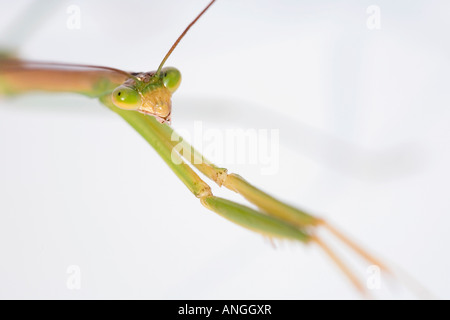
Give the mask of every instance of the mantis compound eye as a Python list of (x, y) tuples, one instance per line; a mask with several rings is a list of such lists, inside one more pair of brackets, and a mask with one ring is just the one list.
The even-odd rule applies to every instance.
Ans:
[(164, 86), (172, 93), (178, 88), (181, 82), (181, 75), (180, 71), (173, 67), (166, 67), (161, 70), (161, 72), (163, 79)]
[(112, 96), (112, 100), (115, 106), (122, 109), (129, 110), (137, 110), (141, 105), (141, 98), (138, 92), (132, 88), (124, 86), (119, 86), (113, 91)]

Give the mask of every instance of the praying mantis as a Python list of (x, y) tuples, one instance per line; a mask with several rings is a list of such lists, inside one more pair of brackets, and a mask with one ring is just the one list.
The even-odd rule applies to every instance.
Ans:
[[(327, 231), (339, 242), (371, 264), (379, 266), (384, 271), (389, 270), (383, 264), (326, 221), (286, 203), (258, 188), (237, 174), (229, 173), (227, 169), (217, 166), (203, 156), (186, 141), (179, 137), (169, 124), (177, 116), (171, 111), (179, 106), (172, 105), (170, 98), (180, 86), (181, 74), (177, 69), (165, 66), (165, 62), (187, 31), (206, 11), (216, 1), (211, 1), (176, 41), (155, 71), (131, 73), (114, 68), (83, 65), (37, 62), (10, 58), (0, 61), (0, 90), (5, 95), (15, 95), (37, 90), (47, 91), (76, 92), (95, 98), (130, 124), (155, 150), (169, 167), (195, 197), (199, 199), (201, 205), (236, 224), (269, 238), (292, 241), (315, 246), (323, 250), (341, 270), (361, 294), (366, 292), (365, 285), (355, 275), (342, 259), (333, 251), (318, 233), (320, 229)], [(246, 205), (224, 198), (215, 196), (210, 185), (203, 181), (198, 172), (219, 186), (230, 190), (240, 195), (247, 201)]]

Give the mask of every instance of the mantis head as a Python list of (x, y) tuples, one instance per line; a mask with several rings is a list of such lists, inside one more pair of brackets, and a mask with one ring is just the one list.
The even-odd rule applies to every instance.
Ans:
[(188, 31), (216, 0), (212, 0), (200, 14), (188, 25), (169, 50), (161, 62), (156, 72), (143, 73), (139, 74), (134, 74), (120, 86), (115, 89), (112, 94), (112, 101), (117, 107), (128, 110), (135, 110), (153, 116), (162, 123), (166, 122), (170, 123), (171, 109), (171, 95), (178, 87), (181, 81), (181, 73), (176, 69), (172, 67), (163, 68), (166, 61), (181, 40)]
[(172, 94), (179, 86), (181, 82), (181, 75), (180, 71), (172, 67), (161, 68), (160, 72), (154, 72), (135, 74), (133, 78), (128, 79), (125, 83), (115, 89), (112, 94), (112, 101), (119, 108), (127, 110), (135, 110), (145, 114), (153, 115), (161, 123), (170, 122), (171, 110), (171, 98)]

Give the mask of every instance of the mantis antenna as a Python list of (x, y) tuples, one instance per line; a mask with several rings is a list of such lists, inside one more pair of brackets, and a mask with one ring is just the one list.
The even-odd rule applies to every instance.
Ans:
[(163, 66), (168, 58), (174, 50), (178, 44), (188, 31), (197, 21), (209, 8), (216, 0), (212, 0), (198, 16), (191, 22), (177, 39), (174, 43), (161, 62), (157, 70), (155, 75), (159, 75), (160, 72)]

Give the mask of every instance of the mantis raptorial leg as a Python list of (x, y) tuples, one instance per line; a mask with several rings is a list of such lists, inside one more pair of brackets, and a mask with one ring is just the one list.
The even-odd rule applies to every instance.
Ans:
[(283, 220), (268, 216), (246, 206), (224, 199), (213, 196), (210, 187), (195, 173), (191, 167), (184, 162), (176, 152), (173, 152), (173, 148), (171, 144), (164, 136), (164, 132), (161, 128), (168, 125), (158, 123), (154, 118), (136, 112), (124, 111), (114, 106), (111, 102), (109, 96), (101, 99), (103, 103), (121, 116), (146, 139), (180, 179), (195, 196), (200, 199), (203, 205), (209, 209), (240, 225), (258, 232), (270, 237), (291, 239), (307, 242), (310, 238), (308, 234)]
[(300, 228), (322, 226), (329, 231), (367, 261), (381, 267), (383, 270), (389, 269), (377, 259), (371, 255), (333, 226), (322, 219), (314, 217), (304, 211), (283, 202), (273, 197), (269, 194), (252, 185), (242, 177), (236, 174), (229, 174), (225, 168), (221, 168), (213, 164), (182, 138), (169, 126), (164, 125), (159, 128), (167, 142), (171, 144), (173, 148), (177, 148), (182, 156), (201, 172), (219, 186), (223, 186), (241, 195), (263, 211), (286, 221)]
[[(124, 111), (114, 106), (111, 102), (109, 96), (101, 99), (103, 103), (122, 117), (142, 135), (155, 149), (166, 162), (204, 206), (233, 222), (241, 226), (266, 236), (282, 239), (297, 240), (307, 243), (314, 242), (333, 260), (360, 292), (365, 292), (364, 287), (354, 274), (338, 256), (315, 233), (317, 227), (324, 226), (330, 230), (334, 235), (350, 248), (370, 263), (378, 265), (387, 271), (386, 267), (336, 229), (324, 221), (279, 200), (262, 191), (249, 183), (237, 174), (228, 174), (226, 169), (217, 167), (208, 160), (184, 140), (168, 125), (159, 123), (155, 119), (136, 112)], [(207, 177), (216, 183), (240, 194), (250, 202), (256, 205), (262, 211), (260, 212), (231, 201), (213, 196), (210, 187), (199, 178), (186, 163), (177, 157), (183, 157)], [(174, 166), (174, 159), (179, 164)], [(183, 180), (184, 176), (191, 177)]]

